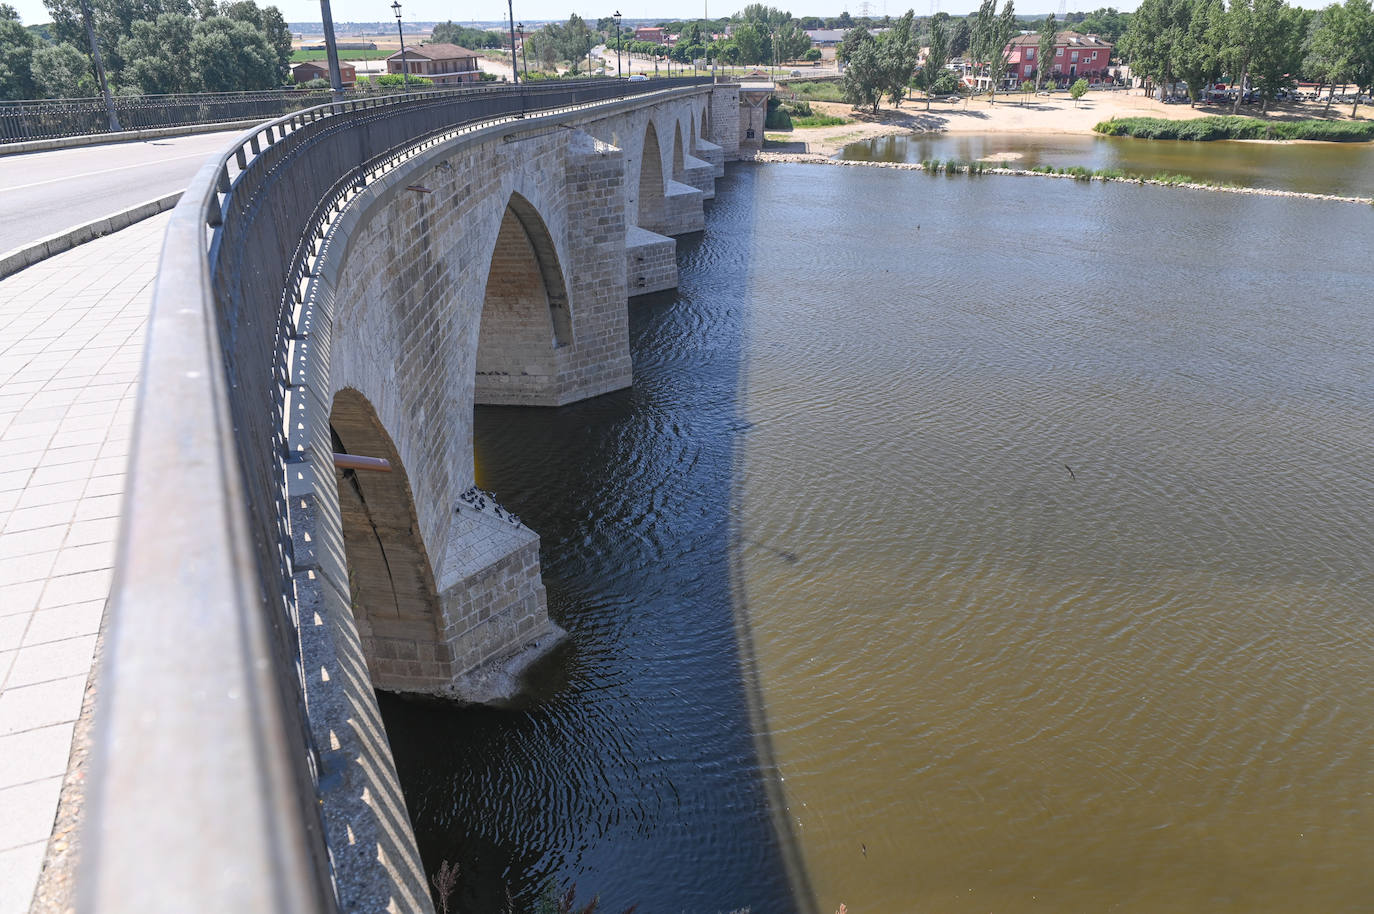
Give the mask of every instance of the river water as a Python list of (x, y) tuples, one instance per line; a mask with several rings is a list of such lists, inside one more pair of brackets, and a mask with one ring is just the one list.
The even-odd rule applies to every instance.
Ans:
[(383, 697), (384, 714), (428, 870), (459, 861), (461, 911), (499, 911), (506, 887), (525, 905), (550, 881), (642, 912), (933, 911), (1358, 911), (1374, 896), (1374, 688), (1368, 675), (1374, 618), (1369, 519), (1374, 513), (1370, 207), (1159, 188), (800, 165), (732, 166), (700, 236), (680, 241), (681, 288), (631, 301), (635, 388), (559, 410), (479, 409), (478, 479), (539, 531), (551, 611), (574, 639), (537, 675), (538, 698), (523, 707), (475, 710)]
[(1119, 169), (1134, 177), (1181, 174), (1212, 183), (1229, 183), (1241, 186), (1349, 196), (1374, 196), (1374, 143), (1276, 143), (1241, 141), (1191, 142), (1069, 135), (1017, 134), (989, 134), (967, 135), (932, 133), (882, 137), (846, 145), (838, 158), (862, 161), (899, 162), (922, 162), (929, 159), (1004, 162), (1015, 168), (1033, 169), (1039, 166)]

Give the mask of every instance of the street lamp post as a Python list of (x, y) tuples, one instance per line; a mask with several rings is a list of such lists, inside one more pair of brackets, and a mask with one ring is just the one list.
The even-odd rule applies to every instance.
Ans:
[(524, 24), (522, 22), (517, 25), (521, 46), (521, 56), (523, 63), (523, 70), (526, 81), (528, 81), (528, 66)]
[(330, 0), (320, 0), (323, 28), (326, 47), (326, 53), (334, 102), (339, 102), (343, 101), (343, 90), (339, 60), (330, 4)]
[(621, 50), (621, 41), (620, 24), (621, 14), (617, 9), (612, 16), (616, 34), (617, 66), (617, 77), (622, 77)]
[(513, 0), (508, 0), (508, 8), (510, 35), (512, 67), (513, 84), (519, 85), (519, 70), (518, 59), (516, 55), (515, 38), (515, 22), (513, 18)]
[(121, 130), (121, 125), (113, 102), (101, 56), (97, 37), (94, 29), (92, 12), (88, 0), (82, 0), (81, 9), (85, 28), (94, 66), (105, 102), (109, 127), (112, 132), (117, 132)]
[(401, 64), (403, 79), (403, 85), (405, 94), (409, 94), (408, 77), (408, 66), (407, 57), (402, 28), (402, 8), (399, 0), (394, 0), (391, 6), (397, 22), (398, 30), (398, 35), (401, 45)]

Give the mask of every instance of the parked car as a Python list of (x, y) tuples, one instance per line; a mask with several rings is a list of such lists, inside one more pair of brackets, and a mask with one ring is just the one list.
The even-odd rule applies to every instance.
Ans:
[(644, 74), (632, 74), (627, 77), (627, 81), (648, 81), (648, 76)]

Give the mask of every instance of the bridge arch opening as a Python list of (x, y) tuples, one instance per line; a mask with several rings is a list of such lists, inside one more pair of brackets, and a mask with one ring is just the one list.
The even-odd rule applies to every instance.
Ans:
[(568, 290), (552, 236), (540, 214), (526, 198), (513, 193), (505, 209), (490, 260), (481, 315), (476, 363), (476, 401), (480, 403), (526, 403), (549, 390), (557, 374), (557, 352), (574, 341)]
[(662, 165), (662, 156), (656, 129), (651, 120), (646, 127), (638, 185), (638, 226), (657, 232), (664, 222), (665, 184)]
[(681, 122), (675, 122), (675, 131), (672, 170), (674, 180), (681, 181), (685, 180), (685, 164), (682, 127)]
[(358, 391), (347, 387), (334, 395), (329, 424), (336, 454), (383, 458), (389, 462), (390, 472), (334, 466), (351, 602), (364, 653), (374, 686), (395, 691), (424, 691), (448, 684), (453, 669), (448, 647), (441, 642), (440, 621), (442, 617), (430, 560), (420, 534), (413, 496), (399, 453), (368, 399)]

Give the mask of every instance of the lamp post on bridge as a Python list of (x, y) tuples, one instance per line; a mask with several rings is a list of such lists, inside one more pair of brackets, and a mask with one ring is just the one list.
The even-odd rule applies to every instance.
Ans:
[(82, 0), (81, 5), (82, 14), (93, 63), (98, 79), (106, 106), (109, 129), (113, 132), (121, 131), (121, 127), (109, 87), (100, 52), (98, 40), (94, 28), (92, 11), (88, 0)]
[(617, 64), (617, 78), (623, 76), (621, 60), (621, 40), (620, 25), (621, 13), (617, 10), (612, 15), (616, 36)]
[(510, 35), (512, 68), (513, 83), (519, 85), (519, 62), (516, 51), (515, 42), (515, 22), (513, 16), (513, 0), (508, 0), (508, 8)]
[(521, 55), (523, 71), (526, 82), (528, 82), (528, 65), (524, 22), (522, 22), (517, 25), (519, 34), (521, 49)]
[(320, 0), (323, 28), (326, 47), (326, 53), (334, 101), (340, 103), (343, 99), (343, 90), (336, 38), (332, 18), (330, 0)]
[(399, 0), (394, 0), (391, 6), (393, 10), (397, 23), (398, 31), (398, 35), (401, 45), (401, 64), (403, 79), (404, 94), (409, 95), (408, 76), (408, 64), (402, 29), (402, 9)]

